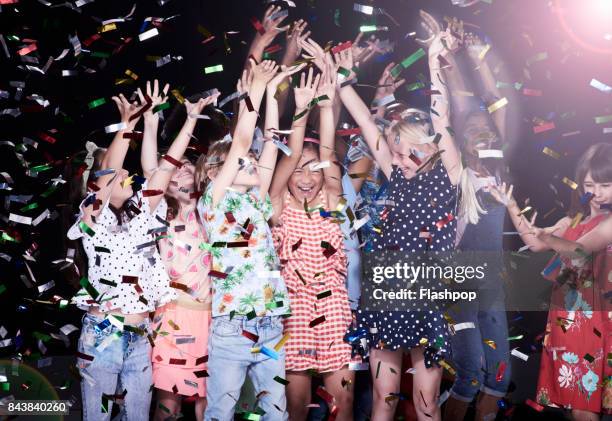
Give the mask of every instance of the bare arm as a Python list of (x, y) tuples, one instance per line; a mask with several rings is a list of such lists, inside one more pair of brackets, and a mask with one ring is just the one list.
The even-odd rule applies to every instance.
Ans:
[(262, 60), (264, 51), (274, 40), (279, 33), (288, 29), (288, 26), (284, 27), (278, 27), (287, 16), (282, 16), (271, 19), (273, 16), (281, 10), (281, 6), (270, 6), (266, 11), (263, 18), (263, 22), (258, 22), (262, 27), (258, 29), (254, 39), (250, 46), (245, 64), (245, 68), (248, 67), (249, 58), (253, 58), (258, 63)]
[(212, 198), (212, 205), (215, 206), (219, 203), (225, 194), (226, 189), (232, 185), (237, 174), (240, 168), (239, 158), (244, 157), (248, 154), (251, 144), (260, 106), (267, 83), (276, 73), (278, 68), (273, 61), (265, 61), (253, 67), (253, 81), (249, 89), (249, 97), (254, 110), (253, 112), (247, 112), (243, 115), (239, 116), (237, 124), (230, 149), (218, 174), (213, 185)]
[(138, 93), (142, 106), (150, 101), (150, 108), (143, 114), (144, 126), (143, 139), (141, 147), (141, 165), (145, 178), (150, 178), (154, 170), (158, 167), (157, 144), (157, 136), (159, 120), (159, 113), (153, 113), (153, 108), (166, 102), (166, 97), (169, 87), (168, 83), (164, 86), (163, 91), (159, 91), (159, 84), (157, 78), (152, 85), (148, 80), (146, 84), (146, 98), (139, 87)]
[(149, 205), (152, 213), (157, 208), (167, 188), (173, 173), (177, 166), (177, 162), (180, 162), (185, 151), (188, 146), (197, 121), (196, 115), (200, 114), (204, 107), (214, 102), (218, 98), (219, 92), (214, 95), (206, 98), (200, 98), (197, 103), (193, 104), (186, 100), (185, 105), (187, 113), (186, 121), (170, 147), (167, 154), (161, 159), (157, 170), (151, 176), (147, 187), (151, 190), (159, 190), (163, 193), (148, 197)]
[[(287, 183), (301, 158), (306, 127), (308, 119), (308, 105), (312, 100), (315, 94), (319, 79), (318, 75), (313, 79), (313, 70), (310, 68), (307, 76), (302, 72), (300, 85), (294, 89), (294, 93), (296, 101), (296, 107), (292, 127), (292, 132), (289, 136), (287, 145), (291, 151), (291, 156), (283, 155), (277, 166), (270, 189), (270, 195), (274, 204), (282, 206), (282, 199), (286, 190)], [(280, 209), (275, 209), (275, 214), (280, 215)]]
[(440, 94), (432, 94), (431, 116), (433, 128), (436, 134), (440, 136), (438, 146), (441, 152), (441, 160), (448, 174), (450, 180), (453, 185), (458, 184), (460, 177), (462, 167), (459, 152), (447, 128), (450, 126), (450, 111), (448, 89), (445, 84), (444, 77), (439, 61), (439, 56), (443, 56), (448, 55), (449, 49), (456, 40), (448, 30), (437, 34), (429, 48), (429, 62), (431, 82), (433, 91), (438, 91)]

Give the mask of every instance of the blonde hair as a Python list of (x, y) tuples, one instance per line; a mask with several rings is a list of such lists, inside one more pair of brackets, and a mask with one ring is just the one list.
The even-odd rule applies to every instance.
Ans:
[[(422, 110), (414, 108), (408, 108), (403, 104), (399, 104), (391, 110), (391, 116), (395, 116), (399, 115), (399, 121), (391, 126), (391, 132), (397, 135), (401, 133), (410, 138), (417, 139), (421, 144), (421, 141), (431, 137), (433, 133), (433, 128), (429, 114)], [(459, 164), (461, 168), (459, 186), (460, 190), (459, 205), (459, 215), (455, 215), (464, 218), (471, 224), (478, 224), (481, 214), (487, 214), (486, 210), (482, 207), (477, 198), (476, 191), (469, 177), (467, 169), (463, 165), (461, 158)]]
[(212, 170), (216, 174), (223, 163), (224, 157), (228, 154), (231, 147), (231, 140), (224, 140), (226, 139), (213, 142), (210, 146), (207, 153), (200, 155), (195, 166), (195, 184), (197, 191), (204, 192), (211, 179), (209, 178), (208, 173)]

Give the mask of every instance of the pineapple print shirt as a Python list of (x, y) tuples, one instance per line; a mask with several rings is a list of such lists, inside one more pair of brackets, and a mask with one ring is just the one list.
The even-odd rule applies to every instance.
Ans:
[(212, 181), (198, 203), (198, 210), (209, 240), (208, 246), (212, 255), (212, 267), (209, 273), (213, 286), (212, 312), (214, 317), (229, 315), (245, 315), (249, 317), (290, 315), (289, 300), (285, 284), (280, 274), (279, 261), (273, 245), (271, 231), (267, 222), (273, 212), (272, 205), (268, 195), (264, 201), (259, 199), (258, 189), (254, 188), (244, 194), (228, 189), (220, 203), (213, 208), (212, 203)]

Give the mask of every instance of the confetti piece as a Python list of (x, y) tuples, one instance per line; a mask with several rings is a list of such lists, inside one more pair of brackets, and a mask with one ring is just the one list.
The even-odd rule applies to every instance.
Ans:
[(157, 28), (153, 28), (151, 29), (146, 31), (138, 35), (138, 37), (140, 41), (144, 41), (151, 38), (156, 36), (159, 35), (158, 29)]
[(528, 59), (527, 60), (526, 62), (527, 66), (531, 66), (534, 63), (545, 60), (549, 57), (548, 56), (547, 52), (540, 52), (542, 53), (538, 53)]
[(548, 147), (544, 147), (543, 151), (542, 152), (547, 155), (550, 156), (555, 159), (560, 159), (561, 155)]
[(490, 105), (489, 105), (487, 109), (490, 114), (504, 107), (508, 104), (508, 100), (505, 96), (497, 101)]
[(205, 67), (204, 72), (206, 74), (208, 74), (218, 72), (222, 72), (223, 70), (223, 65), (221, 64), (213, 66)]
[(322, 323), (326, 320), (324, 315), (322, 315), (310, 321), (309, 326), (311, 328), (312, 328)]
[(100, 98), (95, 100), (94, 100), (89, 103), (88, 106), (89, 109), (93, 109), (106, 103), (106, 99), (104, 98)]
[(555, 125), (554, 122), (545, 122), (547, 123), (540, 124), (533, 127), (533, 132), (536, 134), (555, 129)]
[(595, 122), (596, 124), (600, 124), (610, 122), (612, 121), (612, 115), (607, 115), (605, 116), (601, 116), (595, 117)]
[(516, 349), (512, 349), (510, 353), (511, 355), (521, 359), (524, 361), (527, 361), (529, 357), (525, 354), (519, 351), (515, 348)]
[(287, 380), (279, 376), (276, 376), (272, 379), (279, 383), (285, 386), (287, 386), (290, 382)]
[(355, 3), (354, 4), (353, 9), (354, 11), (368, 15), (372, 15), (374, 11), (374, 8), (371, 6), (363, 5)]
[(113, 133), (118, 131), (123, 130), (127, 128), (127, 123), (123, 122), (119, 123), (113, 124), (106, 126), (104, 129), (106, 134), (107, 133)]
[(479, 158), (493, 158), (502, 159), (503, 157), (503, 150), (485, 149), (481, 150), (478, 150), (478, 154)]
[(544, 407), (535, 402), (530, 399), (528, 399), (524, 402), (533, 409), (539, 412), (542, 412), (544, 409)]
[(575, 182), (567, 177), (563, 177), (562, 182), (567, 185), (573, 190), (576, 190), (578, 186)]
[(604, 93), (608, 94), (612, 92), (612, 87), (611, 87), (604, 83), (594, 78), (590, 81), (590, 86)]

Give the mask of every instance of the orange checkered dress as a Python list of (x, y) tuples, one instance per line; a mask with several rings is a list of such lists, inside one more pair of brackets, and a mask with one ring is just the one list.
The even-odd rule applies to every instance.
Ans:
[(351, 347), (342, 340), (351, 319), (348, 295), (345, 283), (347, 259), (343, 249), (343, 235), (338, 223), (331, 222), (331, 218), (322, 217), (318, 211), (307, 212), (290, 206), (288, 197), (280, 218), (281, 224), (272, 231), (282, 267), (282, 274), (289, 292), (292, 314), (285, 322), (285, 332), (291, 336), (285, 346), (287, 371), (315, 370), (319, 372), (337, 371), (347, 365), (351, 359)]

